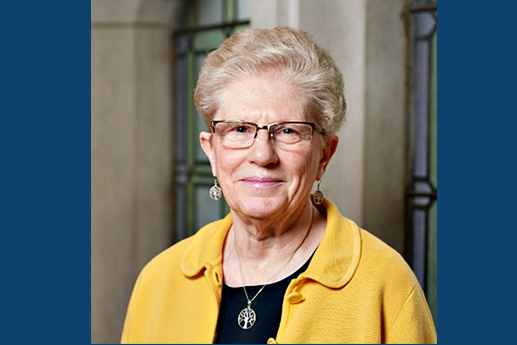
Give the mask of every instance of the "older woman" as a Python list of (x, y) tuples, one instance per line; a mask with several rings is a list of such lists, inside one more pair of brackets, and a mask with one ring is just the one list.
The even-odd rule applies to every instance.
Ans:
[[(246, 30), (228, 39), (206, 59), (200, 73), (195, 99), (197, 110), (207, 124), (208, 131), (200, 134), (201, 145), (209, 159), (215, 180), (209, 196), (216, 200), (223, 194), (232, 212), (223, 219), (205, 226), (194, 236), (178, 243), (156, 257), (141, 272), (132, 295), (122, 337), (124, 343), (436, 343), (436, 333), (424, 295), (413, 273), (400, 255), (381, 241), (342, 215), (331, 201), (323, 197), (319, 185), (338, 144), (336, 133), (344, 119), (345, 105), (342, 76), (330, 56), (302, 32), (286, 28), (277, 28), (270, 30)], [(318, 190), (311, 196), (311, 188), (316, 181)]]

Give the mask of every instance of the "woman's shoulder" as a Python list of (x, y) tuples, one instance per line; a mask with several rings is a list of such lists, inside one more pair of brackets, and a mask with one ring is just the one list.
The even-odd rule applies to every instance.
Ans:
[(387, 260), (391, 263), (396, 262), (405, 262), (405, 261), (401, 254), (396, 250), (381, 239), (367, 230), (360, 228), (360, 234), (362, 242), (362, 248), (366, 255), (371, 252), (377, 253), (374, 258), (383, 261)]
[(405, 283), (409, 286), (413, 286), (418, 283), (415, 275), (407, 262), (401, 254), (378, 237), (366, 230), (360, 228), (361, 242), (361, 256), (360, 265), (365, 269), (371, 273), (375, 272), (375, 276), (380, 277), (384, 276), (400, 283)]
[(181, 262), (184, 258), (187, 252), (207, 241), (219, 227), (219, 226), (223, 220), (219, 220), (205, 226), (192, 235), (176, 243), (159, 253), (146, 264), (142, 270), (142, 274), (148, 275), (161, 274), (165, 272), (170, 272), (172, 273), (179, 272)]

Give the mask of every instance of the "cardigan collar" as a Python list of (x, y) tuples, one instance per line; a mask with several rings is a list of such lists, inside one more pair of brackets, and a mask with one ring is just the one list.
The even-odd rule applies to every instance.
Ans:
[[(336, 206), (325, 197), (323, 204), (327, 213), (327, 226), (323, 237), (315, 253), (307, 270), (300, 275), (299, 279), (304, 278), (311, 279), (331, 288), (340, 288), (350, 281), (357, 268), (361, 254), (361, 239), (359, 227), (352, 221), (342, 216)], [(194, 235), (190, 244), (185, 251), (181, 260), (181, 270), (185, 276), (192, 277), (198, 274), (204, 269), (210, 269), (221, 264), (222, 260), (222, 251), (225, 238), (232, 223), (231, 212), (223, 219), (207, 225)]]

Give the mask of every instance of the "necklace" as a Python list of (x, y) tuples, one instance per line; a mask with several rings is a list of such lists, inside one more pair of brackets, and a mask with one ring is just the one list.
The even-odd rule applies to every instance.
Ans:
[[(251, 300), (247, 293), (243, 279), (242, 269), (237, 251), (236, 250), (236, 255), (239, 268), (244, 291), (247, 302), (247, 307), (241, 310), (238, 316), (238, 324), (242, 329), (247, 330), (253, 327), (257, 319), (256, 313), (251, 307), (253, 302), (262, 291), (289, 263), (296, 253), (301, 247), (307, 238), (309, 233), (312, 226), (313, 216), (313, 212), (311, 212), (311, 220), (307, 231), (302, 241), (290, 256), (286, 263), (282, 266), (275, 273), (259, 290)], [(235, 248), (237, 248), (235, 244), (235, 235), (234, 237), (234, 242)]]

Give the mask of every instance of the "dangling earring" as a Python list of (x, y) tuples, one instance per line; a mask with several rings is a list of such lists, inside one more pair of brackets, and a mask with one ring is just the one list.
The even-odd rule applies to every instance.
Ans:
[(320, 205), (323, 201), (324, 196), (320, 189), (320, 185), (321, 181), (322, 180), (318, 181), (317, 189), (313, 195), (313, 202), (318, 205)]
[(214, 177), (214, 186), (211, 187), (209, 192), (210, 198), (214, 200), (218, 200), (220, 199), (222, 195), (222, 191), (218, 184), (218, 182), (217, 177)]

